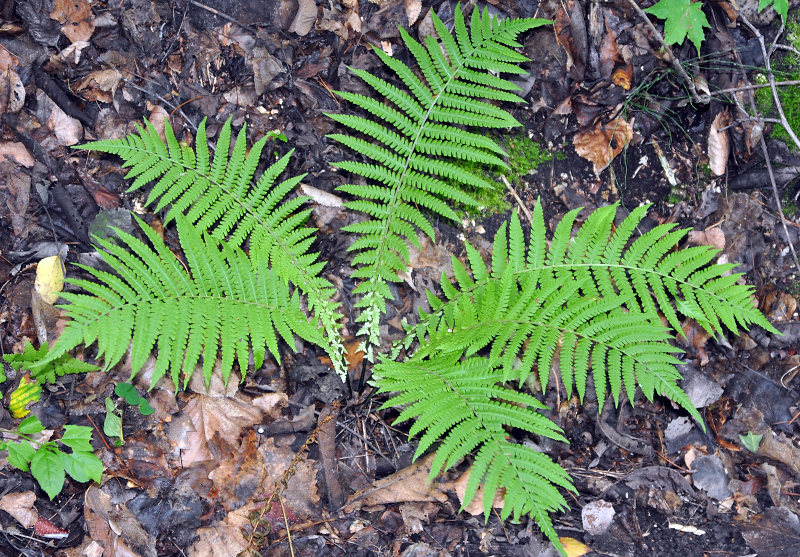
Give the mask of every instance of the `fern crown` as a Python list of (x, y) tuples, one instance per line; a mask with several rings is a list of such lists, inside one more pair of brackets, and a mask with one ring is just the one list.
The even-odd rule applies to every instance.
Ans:
[(501, 73), (524, 74), (518, 65), (528, 59), (516, 52), (518, 34), (549, 22), (541, 19), (498, 19), (474, 9), (469, 32), (459, 5), (455, 11), (455, 35), (451, 34), (435, 13), (431, 12), (438, 39), (428, 35), (423, 46), (401, 28), (401, 38), (419, 66), (422, 79), (403, 63), (375, 48), (376, 53), (387, 68), (405, 88), (400, 88), (363, 70), (352, 69), (385, 102), (354, 93), (336, 92), (343, 98), (369, 113), (369, 117), (346, 114), (329, 114), (331, 118), (354, 131), (355, 135), (333, 134), (329, 136), (363, 156), (364, 162), (340, 161), (335, 166), (366, 179), (367, 183), (342, 185), (338, 189), (358, 198), (346, 204), (348, 208), (364, 213), (366, 220), (344, 228), (358, 237), (349, 249), (354, 252), (355, 277), (364, 280), (353, 292), (362, 296), (355, 306), (362, 309), (358, 321), (364, 323), (359, 333), (367, 336), (367, 346), (379, 344), (379, 325), (387, 300), (393, 298), (387, 282), (396, 282), (409, 261), (409, 244), (419, 245), (416, 228), (434, 239), (434, 229), (429, 215), (459, 220), (452, 203), (473, 206), (478, 204), (463, 187), (484, 189), (496, 187), (483, 177), (465, 170), (462, 163), (466, 161), (505, 167), (503, 150), (494, 140), (467, 128), (507, 128), (521, 125), (508, 112), (494, 105), (494, 101), (519, 102), (516, 85), (494, 74)]

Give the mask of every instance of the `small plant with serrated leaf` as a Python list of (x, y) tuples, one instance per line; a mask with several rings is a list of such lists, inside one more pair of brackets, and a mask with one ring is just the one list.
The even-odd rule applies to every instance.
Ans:
[(699, 57), (701, 44), (705, 38), (705, 28), (710, 28), (711, 26), (702, 10), (703, 1), (679, 0), (660, 0), (656, 4), (644, 11), (664, 20), (664, 40), (669, 45), (682, 44), (687, 37), (696, 48)]
[[(452, 203), (474, 204), (468, 189), (496, 187), (482, 176), (467, 169), (463, 161), (505, 167), (505, 151), (483, 132), (519, 125), (500, 103), (518, 102), (517, 87), (501, 74), (522, 74), (518, 35), (547, 22), (533, 19), (498, 19), (474, 9), (469, 27), (459, 5), (452, 34), (432, 12), (435, 34), (418, 43), (405, 30), (400, 33), (420, 72), (375, 49), (392, 77), (385, 80), (363, 70), (353, 70), (374, 92), (373, 97), (340, 92), (361, 113), (329, 115), (350, 131), (329, 136), (354, 151), (354, 157), (336, 163), (337, 168), (361, 178), (338, 189), (352, 198), (345, 207), (361, 213), (365, 219), (343, 229), (354, 237), (355, 316), (364, 345), (379, 361), (372, 370), (379, 391), (392, 395), (385, 405), (400, 408), (398, 421), (413, 420), (409, 435), (420, 436), (416, 457), (435, 448), (431, 477), (469, 458), (472, 464), (463, 505), (468, 505), (483, 485), (483, 504), (487, 521), (497, 492), (505, 493), (501, 518), (530, 516), (563, 554), (549, 514), (567, 507), (563, 491), (575, 491), (568, 473), (547, 456), (521, 441), (521, 434), (566, 441), (530, 384), (547, 389), (552, 368), (558, 372), (568, 393), (575, 391), (582, 401), (592, 387), (602, 407), (608, 394), (615, 405), (641, 391), (648, 400), (660, 395), (675, 401), (702, 425), (701, 417), (679, 385), (677, 349), (672, 342), (687, 317), (715, 336), (756, 325), (776, 331), (752, 303), (753, 288), (741, 283), (731, 264), (714, 264), (717, 251), (706, 246), (679, 248), (687, 232), (665, 224), (637, 237), (635, 233), (647, 210), (639, 207), (614, 227), (617, 205), (597, 209), (578, 226), (578, 210), (566, 213), (549, 239), (541, 204), (536, 205), (528, 239), (516, 214), (496, 234), (488, 261), (467, 243), (467, 265), (453, 258), (453, 279), (441, 276), (442, 297), (427, 291), (429, 307), (390, 354), (375, 354), (392, 287), (409, 265), (410, 250), (420, 231), (433, 239), (436, 218), (456, 219)], [(159, 352), (152, 382), (168, 375), (179, 388), (199, 369), (208, 382), (218, 359), (226, 382), (236, 368), (242, 377), (270, 356), (279, 361), (282, 349), (295, 350), (297, 337), (326, 349), (338, 374), (347, 377), (339, 320), (342, 305), (314, 250), (315, 230), (305, 226), (310, 210), (301, 208), (306, 198), (289, 196), (302, 177), (277, 182), (292, 153), (283, 156), (254, 180), (264, 140), (247, 151), (243, 129), (231, 147), (230, 119), (223, 127), (212, 159), (203, 123), (193, 149), (179, 142), (168, 123), (165, 143), (150, 124), (125, 138), (90, 143), (81, 148), (119, 155), (130, 170), (133, 191), (154, 182), (147, 201), (176, 223), (183, 260), (179, 259), (150, 227), (138, 221), (145, 242), (120, 230), (118, 244), (97, 239), (97, 246), (112, 272), (84, 267), (92, 280), (70, 280), (86, 294), (64, 293), (69, 321), (57, 343), (38, 364), (47, 366), (79, 345), (94, 346), (106, 369), (118, 364), (130, 349), (134, 375), (153, 351)]]
[[(30, 472), (51, 500), (61, 492), (67, 474), (76, 481), (82, 483), (90, 481), (100, 482), (103, 470), (102, 462), (93, 452), (91, 444), (92, 429), (86, 426), (70, 425), (64, 426), (64, 432), (59, 440), (38, 441), (36, 435), (46, 430), (37, 416), (30, 416), (21, 422), (15, 431), (5, 431), (6, 435), (11, 434), (18, 438), (0, 441), (0, 450), (8, 450), (8, 462), (16, 468), (26, 472)], [(60, 445), (71, 449), (66, 452)]]

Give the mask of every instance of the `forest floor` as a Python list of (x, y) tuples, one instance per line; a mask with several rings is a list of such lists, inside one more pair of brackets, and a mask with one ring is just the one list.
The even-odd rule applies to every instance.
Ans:
[[(92, 261), (90, 234), (104, 233), (109, 223), (132, 231), (132, 210), (179, 249), (174, 229), (132, 192), (117, 158), (71, 150), (71, 145), (130, 134), (144, 117), (161, 131), (167, 119), (180, 139), (192, 145), (198, 124), (207, 117), (210, 138), (230, 116), (236, 129), (246, 123), (248, 144), (270, 134), (267, 151), (279, 155), (295, 149), (286, 175), (306, 174), (302, 191), (313, 198), (311, 224), (321, 231), (314, 245), (344, 303), (351, 381), (343, 385), (314, 346), (249, 373), (243, 383), (214, 381), (209, 392), (199, 379), (177, 394), (169, 384), (149, 391), (146, 372), (133, 381), (155, 412), (146, 416), (114, 394), (116, 384), (130, 380), (130, 364), (102, 373), (60, 376), (29, 408), (52, 435), (69, 423), (93, 427), (92, 445), (104, 466), (103, 483), (79, 483), (68, 477), (61, 493), (51, 500), (29, 474), (0, 459), (0, 554), (79, 556), (268, 555), (555, 556), (531, 519), (516, 524), (459, 511), (457, 485), (467, 463), (427, 486), (426, 459), (412, 463), (415, 445), (368, 384), (370, 365), (359, 351), (350, 292), (355, 287), (343, 226), (355, 221), (335, 189), (349, 178), (329, 165), (346, 155), (327, 135), (342, 130), (325, 114), (353, 110), (334, 91), (365, 91), (351, 67), (384, 75), (373, 46), (409, 62), (397, 26), (407, 27), (416, 38), (432, 30), (430, 10), (452, 24), (455, 2), (435, 0), (209, 0), (204, 3), (185, 0), (2, 0), (0, 44), (0, 352), (8, 355), (56, 338), (61, 326), (57, 310), (32, 298), (37, 261), (59, 253), (67, 261), (67, 278), (85, 276), (71, 263)], [(549, 228), (569, 210), (619, 203), (623, 212), (652, 203), (644, 228), (671, 221), (691, 230), (686, 243), (719, 247), (719, 260), (738, 263), (761, 309), (783, 337), (756, 328), (739, 336), (712, 338), (690, 320), (684, 323), (682, 385), (706, 420), (705, 432), (663, 398), (597, 411), (597, 400), (582, 404), (555, 387), (542, 397), (571, 444), (554, 443), (541, 447), (573, 476), (578, 493), (569, 497), (570, 511), (552, 517), (572, 555), (718, 557), (800, 555), (800, 372), (800, 270), (791, 245), (798, 249), (800, 148), (777, 134), (769, 89), (753, 94), (768, 75), (756, 29), (771, 43), (789, 46), (768, 54), (777, 81), (796, 80), (800, 26), (757, 11), (755, 1), (703, 3), (710, 26), (699, 53), (689, 41), (673, 49), (673, 59), (691, 75), (691, 87), (679, 74), (630, 0), (538, 2), (477, 1), (502, 16), (547, 18), (556, 21), (522, 36), (529, 75), (518, 80), (524, 101), (509, 110), (523, 126), (496, 138), (508, 151), (511, 170), (483, 202), (485, 210), (465, 214), (461, 223), (436, 221), (437, 240), (414, 250), (408, 281), (397, 285), (385, 319), (386, 344), (401, 338), (401, 322), (425, 304), (424, 288), (435, 289), (452, 256), (465, 260), (464, 239), (486, 256), (494, 234), (514, 209), (523, 214), (540, 201)], [(19, 422), (5, 408), (22, 375), (4, 363), (0, 425), (7, 440)], [(779, 86), (786, 113), (800, 113), (797, 84)], [(767, 119), (748, 118), (738, 110), (753, 100)], [(109, 435), (109, 413), (120, 417), (122, 438)], [(761, 435), (761, 444), (746, 448), (746, 435)], [(280, 499), (264, 509), (264, 500), (277, 488)], [(77, 356), (92, 361), (90, 348)]]

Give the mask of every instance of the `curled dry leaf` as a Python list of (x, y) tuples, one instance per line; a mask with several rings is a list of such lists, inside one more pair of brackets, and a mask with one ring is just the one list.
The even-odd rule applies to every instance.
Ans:
[(730, 115), (726, 109), (715, 116), (709, 131), (707, 148), (710, 168), (713, 174), (717, 176), (721, 176), (725, 174), (730, 149), (729, 136), (726, 127), (730, 120)]
[(8, 69), (0, 73), (0, 114), (7, 113), (16, 113), (20, 111), (24, 104), (26, 95), (24, 86), (17, 72), (12, 69)]
[(0, 509), (8, 513), (25, 528), (31, 528), (35, 525), (38, 518), (39, 518), (37, 510), (33, 506), (36, 500), (35, 494), (31, 491), (17, 492), (8, 493), (0, 499)]
[(81, 92), (81, 96), (88, 101), (96, 101), (110, 104), (122, 78), (122, 74), (117, 69), (107, 69), (90, 72), (78, 85), (76, 90)]
[(94, 22), (94, 16), (91, 10), (91, 6), (88, 0), (54, 0), (53, 9), (50, 14), (50, 18), (55, 20), (62, 24), (62, 31), (67, 38), (72, 42), (83, 41), (88, 41), (92, 35), (95, 27)]
[(601, 173), (611, 162), (627, 145), (633, 137), (633, 126), (621, 118), (617, 118), (607, 123), (598, 122), (593, 128), (578, 133), (574, 136), (573, 144), (577, 154), (583, 158), (593, 163), (595, 173), (598, 177)]

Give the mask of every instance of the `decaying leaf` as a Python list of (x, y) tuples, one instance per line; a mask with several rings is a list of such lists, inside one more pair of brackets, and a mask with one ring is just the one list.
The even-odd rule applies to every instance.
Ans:
[(579, 132), (574, 136), (573, 144), (577, 154), (583, 158), (593, 163), (595, 174), (599, 177), (601, 173), (611, 162), (627, 145), (633, 137), (633, 126), (621, 118), (617, 118), (607, 123), (598, 122), (592, 129)]
[(201, 395), (197, 395), (185, 406), (184, 411), (190, 418), (196, 431), (187, 432), (186, 439), (189, 449), (182, 454), (182, 462), (184, 466), (188, 466), (192, 463), (206, 460), (215, 460), (220, 457), (219, 453), (224, 443), (233, 448), (239, 447), (239, 438), (244, 428), (249, 427), (259, 422), (263, 415), (262, 409), (237, 399), (225, 398), (217, 398)]
[(730, 120), (730, 115), (726, 109), (718, 114), (714, 119), (709, 130), (707, 149), (709, 161), (709, 166), (713, 174), (717, 176), (721, 176), (725, 174), (730, 149), (729, 136), (726, 128)]
[(76, 90), (81, 92), (81, 96), (88, 101), (96, 101), (110, 104), (122, 78), (122, 74), (117, 69), (107, 69), (90, 72), (77, 86)]
[(20, 111), (24, 104), (26, 95), (24, 86), (19, 75), (14, 70), (10, 68), (0, 72), (0, 114), (7, 113), (16, 113)]
[(34, 287), (43, 299), (50, 304), (54, 304), (63, 288), (65, 271), (63, 262), (59, 256), (52, 256), (41, 259), (38, 264)]
[(15, 519), (25, 528), (31, 528), (35, 525), (38, 518), (38, 513), (34, 505), (36, 498), (35, 494), (31, 491), (15, 492), (9, 493), (0, 498), (0, 509), (8, 513)]
[(446, 501), (447, 497), (442, 488), (435, 480), (428, 485), (427, 481), (431, 470), (430, 466), (436, 454), (431, 454), (416, 461), (411, 465), (387, 477), (375, 482), (374, 486), (357, 492), (347, 499), (344, 509), (346, 513), (365, 506), (413, 501), (435, 501), (442, 502)]
[(91, 6), (88, 0), (55, 0), (53, 6), (50, 17), (62, 24), (62, 31), (67, 38), (72, 42), (83, 41), (88, 41), (92, 35), (95, 27), (94, 20), (94, 16), (91, 10)]

